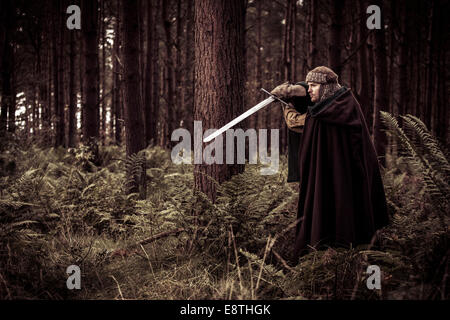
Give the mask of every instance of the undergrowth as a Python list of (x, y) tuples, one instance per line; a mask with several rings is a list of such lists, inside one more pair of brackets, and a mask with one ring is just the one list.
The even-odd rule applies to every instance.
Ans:
[[(33, 145), (23, 146), (15, 142), (1, 148), (0, 164), (0, 299), (448, 299), (448, 260), (449, 256), (448, 187), (450, 169), (446, 152), (417, 118), (405, 115), (402, 129), (390, 114), (383, 113), (382, 118), (395, 145), (396, 154), (387, 156), (387, 168), (382, 171), (391, 219), (390, 225), (379, 232), (380, 245), (375, 248), (364, 246), (349, 249), (333, 248), (309, 253), (294, 267), (286, 263), (293, 241), (298, 195), (298, 183), (286, 184), (287, 162), (282, 156), (278, 173), (266, 176), (259, 174), (260, 165), (247, 165), (243, 173), (218, 186), (218, 198), (214, 204), (203, 194), (194, 190), (192, 165), (173, 165), (168, 151), (157, 147), (145, 149), (140, 160), (126, 158), (124, 149), (113, 146), (100, 147), (94, 162), (89, 147), (81, 146), (75, 149), (42, 149)], [(137, 194), (126, 195), (127, 170), (133, 170), (145, 160), (147, 181), (145, 200)], [(382, 290), (367, 290), (367, 266), (376, 264), (382, 271)], [(66, 285), (66, 267), (77, 264), (81, 270), (81, 290), (67, 290)]]

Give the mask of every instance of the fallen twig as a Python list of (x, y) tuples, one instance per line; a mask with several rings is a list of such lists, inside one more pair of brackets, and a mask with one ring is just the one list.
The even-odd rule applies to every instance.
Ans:
[(134, 253), (136, 247), (142, 246), (148, 244), (157, 240), (163, 238), (174, 235), (174, 236), (186, 230), (183, 228), (176, 228), (178, 229), (163, 232), (152, 236), (136, 243), (130, 245), (124, 248), (120, 248), (115, 250), (111, 253), (111, 256), (127, 256), (133, 253)]

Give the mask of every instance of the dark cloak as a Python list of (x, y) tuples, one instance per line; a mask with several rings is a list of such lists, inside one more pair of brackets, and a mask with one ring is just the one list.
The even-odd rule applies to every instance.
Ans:
[(301, 254), (307, 253), (308, 245), (317, 248), (330, 245), (346, 247), (369, 243), (377, 230), (388, 223), (387, 205), (376, 153), (361, 108), (349, 88), (342, 87), (331, 97), (309, 108), (299, 148), (299, 164), (300, 188), (298, 210), (298, 218), (303, 218), (297, 226), (294, 254), (295, 262)]
[[(302, 133), (296, 132), (288, 129), (288, 169), (287, 182), (298, 182), (300, 178), (299, 173), (299, 165), (298, 167), (299, 159), (299, 149)], [(305, 97), (295, 97), (290, 100), (296, 111), (302, 114), (307, 113), (308, 107), (313, 104), (308, 93)], [(296, 85), (302, 85), (308, 92), (308, 85), (304, 82), (300, 82)]]

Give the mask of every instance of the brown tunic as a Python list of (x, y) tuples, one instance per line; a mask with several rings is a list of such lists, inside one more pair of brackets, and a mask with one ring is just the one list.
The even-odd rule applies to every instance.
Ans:
[(306, 113), (302, 114), (296, 110), (292, 104), (293, 103), (289, 103), (289, 106), (287, 106), (283, 105), (283, 112), (285, 120), (286, 123), (289, 129), (295, 132), (302, 133), (303, 131), (303, 127), (305, 123)]

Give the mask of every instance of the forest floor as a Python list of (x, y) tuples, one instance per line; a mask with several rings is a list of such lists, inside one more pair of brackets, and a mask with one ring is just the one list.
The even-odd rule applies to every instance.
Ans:
[[(219, 186), (219, 198), (213, 204), (203, 195), (193, 191), (193, 174), (191, 165), (173, 165), (169, 151), (155, 147), (146, 149), (145, 156), (147, 183), (146, 198), (140, 201), (137, 194), (125, 195), (126, 170), (135, 170), (140, 159), (126, 159), (123, 147), (100, 147), (97, 163), (93, 164), (91, 150), (82, 146), (76, 149), (40, 149), (34, 145), (22, 146), (12, 143), (4, 147), (0, 160), (0, 299), (449, 299), (448, 276), (449, 248), (449, 218), (428, 196), (423, 178), (417, 174), (412, 174), (405, 159), (388, 157), (388, 169), (383, 170), (383, 178), (389, 204), (390, 224), (380, 232), (378, 247), (360, 246), (356, 248), (315, 251), (301, 258), (295, 268), (284, 263), (294, 238), (292, 224), (296, 219), (298, 184), (286, 184), (286, 159), (282, 158), (279, 173), (269, 176), (259, 175), (259, 165), (247, 165), (244, 173)], [(81, 290), (68, 290), (66, 268), (75, 264), (81, 269)], [(379, 265), (381, 272), (381, 289), (368, 290), (366, 269), (370, 265)], [(148, 238), (162, 233), (160, 239)], [(163, 234), (178, 229), (177, 234)]]

